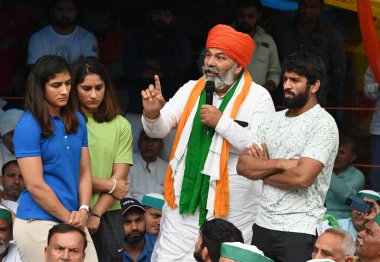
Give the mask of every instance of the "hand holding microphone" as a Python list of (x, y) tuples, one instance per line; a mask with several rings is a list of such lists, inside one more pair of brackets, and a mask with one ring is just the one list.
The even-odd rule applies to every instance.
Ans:
[(215, 85), (214, 81), (207, 81), (205, 86), (206, 92), (206, 102), (203, 106), (202, 104), (200, 115), (202, 124), (208, 126), (208, 132), (210, 127), (211, 127), (215, 128), (219, 121), (222, 115), (222, 112), (218, 110), (215, 106), (212, 105), (213, 101), (213, 94), (215, 90)]

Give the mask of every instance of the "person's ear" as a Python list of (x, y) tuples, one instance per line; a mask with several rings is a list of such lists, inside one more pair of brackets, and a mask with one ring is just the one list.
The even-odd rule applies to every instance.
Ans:
[(237, 69), (236, 67), (235, 72), (235, 76), (238, 76), (241, 72), (243, 69), (238, 63)]
[(211, 261), (211, 259), (209, 255), (208, 248), (206, 247), (205, 246), (202, 250), (201, 254), (202, 258), (205, 262)]
[(320, 80), (316, 80), (316, 82), (310, 86), (310, 89), (312, 93), (316, 94), (320, 87)]

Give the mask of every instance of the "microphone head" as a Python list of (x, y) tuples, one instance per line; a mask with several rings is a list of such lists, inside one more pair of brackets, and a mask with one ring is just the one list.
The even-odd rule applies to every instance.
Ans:
[(207, 80), (209, 81), (206, 81), (206, 86), (205, 84), (206, 92), (207, 93), (213, 93), (215, 90), (215, 82), (211, 80)]

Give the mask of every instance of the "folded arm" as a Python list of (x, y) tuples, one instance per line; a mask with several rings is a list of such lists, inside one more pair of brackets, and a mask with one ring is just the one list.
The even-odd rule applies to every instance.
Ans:
[(287, 190), (306, 188), (312, 185), (323, 168), (325, 166), (317, 160), (310, 158), (303, 157), (298, 160), (298, 165), (285, 171), (281, 173), (276, 173), (272, 175), (268, 176), (263, 179), (264, 182), (274, 187)]
[(43, 170), (41, 157), (26, 157), (24, 158), (18, 158), (17, 160), (22, 173), (25, 184), (27, 189), (31, 195), (38, 205), (48, 213), (63, 222), (68, 224), (70, 217), (70, 213), (62, 204), (51, 187), (47, 184), (43, 178)]
[(252, 145), (245, 149), (239, 157), (237, 166), (237, 170), (238, 174), (252, 180), (258, 180), (263, 179), (271, 175), (285, 171), (298, 165), (298, 160), (294, 159), (270, 159), (270, 157), (265, 143), (262, 144), (261, 149), (257, 144), (253, 143)]

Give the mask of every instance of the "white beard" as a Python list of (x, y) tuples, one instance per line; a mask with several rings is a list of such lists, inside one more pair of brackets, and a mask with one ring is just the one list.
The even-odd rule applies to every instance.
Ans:
[[(231, 68), (224, 73), (223, 73), (217, 69), (218, 68), (205, 66), (202, 67), (203, 73), (206, 79), (206, 81), (214, 81), (216, 90), (221, 90), (228, 86), (232, 85), (235, 82), (234, 77), (235, 71), (238, 66), (238, 63), (234, 63)], [(211, 72), (216, 74), (215, 76), (211, 77), (212, 76), (207, 76), (206, 72)]]
[(9, 241), (4, 240), (0, 240), (0, 255), (3, 255), (7, 249), (9, 245), (10, 241), (8, 240)]

